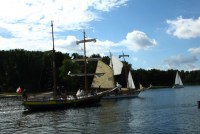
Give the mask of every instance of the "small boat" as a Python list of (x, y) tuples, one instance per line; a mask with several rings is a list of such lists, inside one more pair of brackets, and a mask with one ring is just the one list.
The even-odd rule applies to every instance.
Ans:
[(184, 87), (180, 76), (178, 72), (177, 71), (175, 79), (175, 83), (173, 87), (174, 88), (183, 88)]
[[(139, 84), (139, 88), (141, 91), (145, 90), (145, 86), (144, 88), (142, 84)], [(147, 88), (146, 87), (146, 89), (147, 89)]]
[[(47, 110), (53, 110), (70, 108), (75, 107), (81, 107), (94, 106), (99, 105), (100, 102), (104, 94), (111, 92), (120, 87), (114, 87), (113, 89), (104, 91), (103, 92), (93, 93), (89, 93), (87, 90), (87, 81), (86, 62), (86, 53), (85, 54), (84, 62), (85, 64), (85, 71), (83, 75), (85, 79), (85, 89), (80, 96), (79, 90), (78, 93), (75, 95), (62, 95), (58, 93), (56, 86), (55, 62), (55, 53), (54, 44), (53, 27), (53, 23), (51, 22), (52, 29), (53, 49), (53, 73), (53, 92), (45, 93), (41, 93), (37, 95), (28, 96), (27, 98), (23, 99), (22, 105), (27, 109), (30, 111)], [(77, 42), (80, 43), (84, 43), (84, 48), (85, 50), (85, 42), (86, 42), (94, 41), (90, 39), (86, 40), (85, 37), (85, 31), (84, 33), (84, 40)], [(74, 75), (72, 74), (68, 74), (72, 76)], [(86, 51), (84, 50), (85, 53)]]
[[(104, 72), (104, 75), (100, 77), (94, 77), (91, 88), (92, 87), (99, 91), (111, 89), (115, 87), (120, 85), (121, 86), (117, 81), (115, 85), (115, 75), (120, 75), (122, 71), (123, 66), (124, 66), (122, 62), (117, 59), (116, 57), (112, 56), (111, 57), (111, 61), (110, 66), (101, 61), (98, 61), (96, 71), (96, 73)], [(130, 70), (127, 77), (126, 76), (127, 85), (126, 87), (118, 88), (117, 89), (110, 92), (103, 96), (103, 99), (109, 99), (126, 98), (132, 98), (137, 97), (142, 90), (138, 89), (136, 89), (134, 84), (132, 76)], [(123, 56), (127, 56), (125, 55), (123, 54)]]

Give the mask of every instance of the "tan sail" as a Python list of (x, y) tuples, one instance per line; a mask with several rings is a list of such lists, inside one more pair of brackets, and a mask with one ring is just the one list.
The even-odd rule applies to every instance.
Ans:
[(112, 73), (112, 69), (107, 65), (103, 62), (102, 61), (98, 61), (96, 71), (95, 73), (104, 73), (104, 75), (99, 77), (100, 76), (95, 75), (93, 79), (93, 81), (91, 87), (94, 88), (99, 88), (99, 87), (104, 89), (113, 88), (115, 86), (114, 83), (114, 78)]

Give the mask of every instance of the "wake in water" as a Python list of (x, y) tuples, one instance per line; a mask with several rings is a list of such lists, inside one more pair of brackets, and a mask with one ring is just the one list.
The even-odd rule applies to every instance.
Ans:
[(21, 112), (23, 111), (23, 105), (22, 107), (21, 102), (20, 100), (15, 98), (16, 99), (12, 98), (2, 98), (4, 99), (0, 99), (0, 114), (8, 114), (12, 113)]

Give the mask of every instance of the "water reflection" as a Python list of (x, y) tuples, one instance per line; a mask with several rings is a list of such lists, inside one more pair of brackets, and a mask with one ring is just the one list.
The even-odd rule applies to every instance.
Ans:
[(100, 103), (103, 105), (97, 107), (79, 108), (62, 110), (34, 112), (24, 111), (24, 109), (21, 105), (21, 100), (8, 98), (9, 99), (0, 99), (0, 132), (5, 134), (10, 133), (72, 133), (78, 134), (83, 133), (140, 133), (144, 134), (159, 133), (196, 133), (200, 132), (200, 109), (198, 109), (196, 101), (200, 99), (199, 95), (200, 93), (200, 87), (187, 87), (180, 90), (165, 89), (159, 90), (148, 90), (140, 94), (140, 97), (133, 99), (111, 100), (104, 100)]
[(131, 115), (129, 110), (128, 109), (131, 103), (131, 99), (126, 99), (122, 100), (107, 100), (103, 102), (104, 106), (100, 108), (102, 109), (98, 111), (98, 117), (99, 123), (97, 128), (98, 132), (116, 133), (128, 133), (130, 129), (127, 123), (130, 119), (132, 115)]

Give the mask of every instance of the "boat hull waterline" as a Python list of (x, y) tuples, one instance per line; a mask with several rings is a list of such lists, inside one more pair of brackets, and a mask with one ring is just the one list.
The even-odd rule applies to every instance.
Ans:
[(102, 100), (103, 99), (114, 99), (127, 98), (134, 98), (138, 97), (138, 96), (141, 91), (135, 91), (134, 93), (120, 94), (110, 94), (103, 96)]
[(78, 107), (82, 107), (97, 106), (100, 102), (102, 98), (104, 95), (109, 93), (117, 89), (121, 88), (121, 86), (118, 86), (114, 88), (113, 89), (97, 93), (93, 95), (86, 95), (78, 97), (70, 96), (66, 97), (68, 98), (64, 98), (50, 99), (51, 98), (45, 99), (31, 99), (23, 100), (22, 104), (25, 108), (26, 109), (30, 111), (50, 110), (61, 109), (74, 108)]
[(184, 88), (184, 86), (182, 85), (174, 85), (173, 88)]
[(101, 99), (103, 95), (104, 94), (99, 94), (90, 96), (85, 96), (74, 98), (70, 98), (64, 99), (66, 98), (60, 99), (62, 98), (57, 99), (47, 100), (26, 100), (22, 102), (22, 104), (25, 108), (26, 109), (30, 111), (37, 110), (45, 110), (62, 109), (73, 108), (78, 107), (82, 107), (93, 106), (99, 104)]

